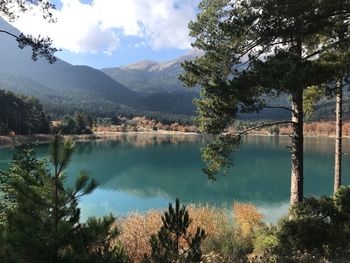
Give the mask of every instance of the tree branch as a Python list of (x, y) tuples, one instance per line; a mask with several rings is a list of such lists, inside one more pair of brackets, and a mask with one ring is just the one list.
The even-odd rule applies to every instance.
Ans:
[(252, 127), (245, 130), (237, 133), (235, 136), (240, 136), (252, 130), (258, 129), (260, 128), (269, 127), (275, 125), (287, 124), (291, 124), (294, 122), (290, 121), (282, 121), (278, 122), (268, 123)]
[(4, 33), (13, 37), (17, 39), (18, 39), (18, 36), (5, 30), (0, 30), (0, 33)]
[[(312, 53), (307, 55), (308, 56), (303, 57), (303, 60), (307, 60), (326, 51), (339, 44), (340, 43), (341, 43), (340, 39), (339, 41), (334, 42), (324, 46), (320, 47), (321, 48)], [(345, 40), (349, 40), (350, 38), (348, 37), (349, 38), (345, 38)]]

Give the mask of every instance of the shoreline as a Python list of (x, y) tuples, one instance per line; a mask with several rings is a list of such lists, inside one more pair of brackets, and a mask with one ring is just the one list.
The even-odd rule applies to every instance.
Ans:
[[(91, 134), (85, 134), (77, 135), (79, 134), (69, 135), (58, 135), (64, 139), (70, 139), (74, 141), (81, 142), (95, 141), (104, 140), (116, 139), (122, 136), (184, 136), (202, 136), (198, 133), (189, 132), (167, 131), (143, 131), (141, 132), (95, 132)], [(2, 135), (0, 137), (0, 148), (15, 147), (13, 146), (34, 142), (40, 144), (47, 144), (51, 142), (54, 138), (55, 134), (33, 134), (29, 135), (14, 135), (16, 136)]]
[[(66, 139), (70, 139), (78, 142), (99, 141), (117, 139), (123, 136), (168, 136), (181, 137), (204, 136), (198, 133), (192, 132), (168, 131), (141, 131), (133, 132), (127, 131), (129, 132), (95, 132), (91, 134), (73, 135), (60, 135), (61, 138)], [(55, 135), (53, 134), (33, 134), (31, 135), (20, 135), (10, 136), (6, 135), (0, 136), (0, 148), (15, 147), (13, 146), (34, 142), (40, 144), (46, 144), (50, 143), (53, 139)], [(275, 137), (287, 137), (291, 135), (285, 134), (280, 134), (278, 135), (274, 134), (252, 133), (248, 133), (247, 136)], [(313, 134), (305, 134), (304, 137), (307, 138), (335, 138), (335, 135)], [(350, 139), (350, 136), (343, 136), (343, 139)]]

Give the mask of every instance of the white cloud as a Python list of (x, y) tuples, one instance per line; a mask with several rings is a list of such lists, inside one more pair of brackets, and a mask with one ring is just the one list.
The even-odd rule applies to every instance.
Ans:
[[(188, 22), (195, 17), (195, 8), (199, 0), (94, 0), (89, 4), (84, 4), (77, 0), (61, 0), (62, 4), (62, 9), (54, 11), (54, 15), (57, 19), (57, 23), (48, 23), (44, 21), (39, 10), (33, 8), (32, 12), (25, 13), (18, 20), (14, 22), (15, 26), (25, 33), (46, 35), (52, 38), (55, 46), (66, 49), (76, 53), (97, 53), (112, 54), (120, 45), (119, 41), (122, 36), (135, 36), (140, 38), (139, 43), (149, 46), (154, 49), (171, 48), (178, 48), (183, 49), (190, 48), (191, 39), (188, 35)], [(136, 44), (133, 46), (141, 46)]]

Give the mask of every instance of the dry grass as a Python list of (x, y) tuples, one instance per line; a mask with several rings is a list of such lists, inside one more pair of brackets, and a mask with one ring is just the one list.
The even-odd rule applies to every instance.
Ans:
[(149, 254), (151, 249), (149, 244), (149, 240), (152, 234), (156, 234), (159, 230), (161, 226), (161, 213), (158, 211), (150, 211), (144, 214), (138, 214), (136, 213), (130, 214), (120, 222), (121, 226), (121, 234), (118, 238), (122, 243), (132, 262), (141, 262), (141, 261), (145, 254)]
[[(153, 210), (143, 214), (134, 213), (129, 215), (122, 219), (119, 223), (121, 227), (121, 235), (117, 238), (122, 243), (132, 262), (141, 262), (141, 261), (145, 254), (149, 254), (151, 250), (149, 243), (150, 236), (157, 233), (162, 225), (161, 216), (163, 212), (160, 211)], [(222, 225), (228, 223), (227, 212), (223, 209), (219, 209), (208, 206), (187, 206), (192, 222), (189, 228), (189, 233), (194, 234), (199, 226), (206, 231), (208, 237), (218, 234)]]
[(220, 232), (220, 226), (228, 224), (228, 215), (226, 209), (214, 208), (210, 206), (189, 206), (188, 209), (191, 220), (192, 218), (192, 223), (189, 228), (190, 233), (194, 234), (199, 226), (200, 228), (205, 230), (208, 237), (212, 236)]
[[(198, 227), (204, 229), (207, 235), (207, 240), (216, 239), (221, 237), (228, 238), (229, 236), (225, 235), (225, 226), (232, 225), (233, 222), (238, 227), (235, 231), (238, 231), (242, 237), (248, 237), (257, 228), (263, 224), (263, 216), (254, 205), (242, 203), (233, 203), (234, 215), (233, 221), (228, 216), (228, 210), (224, 208), (216, 208), (211, 206), (193, 205), (186, 206), (192, 220), (188, 232), (194, 235)], [(149, 254), (151, 251), (149, 241), (152, 234), (157, 234), (162, 224), (161, 217), (164, 211), (155, 210), (151, 210), (143, 214), (137, 213), (132, 213), (121, 219), (118, 223), (121, 233), (116, 242), (121, 242), (127, 253), (131, 261), (136, 263), (141, 262), (145, 254)], [(203, 257), (203, 262), (223, 262), (220, 254), (216, 251), (209, 250), (207, 255)]]

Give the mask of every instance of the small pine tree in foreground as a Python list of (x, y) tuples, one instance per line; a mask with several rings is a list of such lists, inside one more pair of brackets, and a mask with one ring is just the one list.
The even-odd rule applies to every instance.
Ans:
[(50, 158), (38, 161), (31, 147), (22, 147), (17, 153), (9, 170), (1, 173), (3, 194), (6, 198), (1, 206), (0, 237), (0, 262), (121, 262), (126, 262), (125, 254), (122, 249), (111, 248), (111, 242), (119, 233), (118, 229), (114, 227), (115, 219), (112, 215), (101, 218), (89, 218), (84, 224), (80, 220), (80, 209), (78, 205), (79, 198), (92, 192), (96, 187), (96, 182), (88, 177), (86, 173), (81, 172), (72, 186), (68, 186), (66, 182), (66, 170), (74, 149), (74, 145), (71, 141), (61, 142), (57, 136), (52, 144)]
[(175, 209), (170, 203), (168, 209), (162, 217), (163, 226), (162, 226), (157, 235), (152, 235), (150, 240), (151, 248), (152, 248), (151, 255), (145, 255), (144, 262), (147, 263), (159, 262), (168, 263), (190, 263), (199, 262), (202, 256), (201, 247), (201, 242), (205, 239), (206, 235), (204, 230), (198, 227), (195, 235), (193, 236), (188, 232), (188, 228), (191, 224), (191, 220), (185, 206), (180, 207), (180, 203), (178, 199), (176, 199)]

